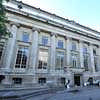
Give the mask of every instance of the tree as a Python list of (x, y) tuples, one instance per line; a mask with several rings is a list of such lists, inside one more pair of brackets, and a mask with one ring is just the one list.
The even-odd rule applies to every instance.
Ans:
[[(10, 36), (10, 32), (8, 32), (6, 25), (7, 18), (6, 15), (5, 8), (3, 4), (3, 0), (0, 0), (0, 39), (5, 36)], [(7, 1), (9, 0), (5, 0)]]

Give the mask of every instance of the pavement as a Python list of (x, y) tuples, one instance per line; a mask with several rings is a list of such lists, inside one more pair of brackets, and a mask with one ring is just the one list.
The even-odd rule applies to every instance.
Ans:
[(36, 88), (17, 88), (19, 89), (15, 88), (1, 89), (0, 92), (0, 100), (7, 100), (5, 99), (10, 100), (20, 100), (18, 99), (23, 100), (25, 100), (27, 98), (33, 97), (45, 94), (47, 94), (52, 92), (53, 93), (60, 90), (63, 90), (65, 88), (59, 87), (60, 88), (56, 87), (50, 88), (44, 87), (40, 88), (40, 87)]
[(76, 87), (74, 88), (66, 89), (62, 91), (58, 91), (55, 93), (50, 93), (42, 95), (29, 98), (25, 99), (28, 100), (100, 100), (100, 87)]
[(88, 100), (100, 100), (100, 87), (79, 87), (69, 88), (69, 89), (54, 87), (56, 88), (27, 88), (13, 89), (10, 88), (8, 89), (3, 90), (5, 89), (0, 90), (0, 100), (85, 100), (83, 99)]

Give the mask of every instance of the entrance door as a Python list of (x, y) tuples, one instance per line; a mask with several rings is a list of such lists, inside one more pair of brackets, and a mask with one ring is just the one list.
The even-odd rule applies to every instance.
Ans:
[(80, 75), (74, 75), (74, 84), (78, 86), (80, 86)]

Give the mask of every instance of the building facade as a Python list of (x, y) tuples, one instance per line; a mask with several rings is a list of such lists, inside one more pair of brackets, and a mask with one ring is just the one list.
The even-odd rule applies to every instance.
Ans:
[(49, 83), (56, 86), (61, 86), (65, 84), (68, 80), (70, 80), (70, 84), (74, 86), (76, 85), (78, 86), (82, 86), (84, 82), (85, 82), (91, 77), (96, 80), (100, 80), (100, 32), (97, 32), (97, 31), (81, 25), (75, 22), (50, 13), (42, 10), (14, 0), (12, 0), (8, 2), (4, 2), (4, 4), (6, 8), (6, 14), (8, 18), (7, 23), (7, 27), (8, 29), (11, 33), (11, 37), (7, 39), (2, 39), (0, 42), (0, 84), (5, 86), (15, 86), (13, 87), (20, 86), (47, 86)]

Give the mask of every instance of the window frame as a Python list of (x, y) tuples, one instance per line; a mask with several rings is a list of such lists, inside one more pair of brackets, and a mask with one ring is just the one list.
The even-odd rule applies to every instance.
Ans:
[[(29, 47), (24, 45), (19, 45), (17, 48), (15, 60), (14, 69), (26, 69), (27, 68), (29, 60)], [(25, 66), (27, 66), (25, 67), (22, 67), (22, 63), (23, 52), (21, 58), (21, 63), (20, 64), (16, 64), (17, 60), (16, 62), (17, 59), (19, 48), (23, 48), (26, 49), (27, 47), (27, 53), (28, 51), (27, 55), (27, 58), (26, 65), (25, 65), (23, 64)], [(19, 65), (20, 67), (19, 68), (15, 66)], [(24, 51), (24, 53), (25, 53), (25, 52)]]
[[(56, 51), (56, 61), (55, 60), (56, 68), (55, 68), (56, 70), (61, 70), (64, 69), (64, 66), (65, 66), (65, 52), (64, 51)], [(59, 64), (60, 66), (59, 67), (57, 62), (59, 62)], [(63, 64), (61, 60), (62, 60), (63, 57)], [(57, 61), (57, 59), (60, 61)], [(63, 53), (61, 54), (61, 53)]]
[(60, 39), (58, 39), (57, 44), (57, 48), (62, 49), (64, 49), (64, 41)]
[[(43, 49), (40, 48), (38, 52), (40, 52), (38, 54), (38, 69), (47, 69), (47, 68), (49, 64), (49, 51), (50, 50), (46, 49), (41, 48)], [(47, 53), (47, 56), (39, 58), (41, 54), (40, 53), (41, 50), (43, 54), (43, 52)], [(43, 58), (47, 60), (46, 64), (47, 63), (47, 64), (48, 65), (44, 66), (45, 64), (45, 62), (44, 64), (42, 60), (39, 60)], [(39, 66), (41, 64), (39, 62), (41, 61), (42, 66)]]
[[(29, 33), (25, 32), (23, 32), (22, 37), (22, 41), (25, 42), (29, 42), (29, 37)], [(23, 36), (28, 36), (27, 38)]]
[(42, 35), (41, 40), (41, 44), (44, 46), (48, 46), (49, 42), (49, 37), (47, 36)]
[[(13, 84), (20, 85), (22, 84), (22, 78), (16, 77), (14, 77), (12, 78)], [(17, 79), (18, 79), (18, 80), (17, 81)]]

